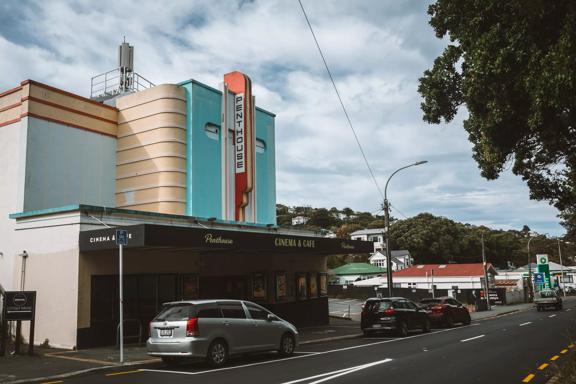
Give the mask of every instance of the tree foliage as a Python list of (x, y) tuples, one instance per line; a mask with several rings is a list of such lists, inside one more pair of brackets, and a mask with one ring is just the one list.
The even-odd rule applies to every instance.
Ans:
[(466, 106), (469, 114), (463, 125), (473, 146), (473, 155), (485, 179), (496, 179), (510, 163), (514, 174), (521, 176), (529, 185), (531, 198), (548, 201), (560, 210), (565, 224), (574, 223), (576, 212), (576, 2), (572, 0), (506, 0), (438, 0), (429, 7), (430, 22), (438, 38), (449, 37), (450, 43), (420, 80), (419, 91), (423, 97), (424, 120), (430, 123), (451, 122), (461, 106)]

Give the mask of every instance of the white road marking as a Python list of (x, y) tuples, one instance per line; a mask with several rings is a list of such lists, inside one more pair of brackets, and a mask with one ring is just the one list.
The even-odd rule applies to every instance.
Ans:
[(552, 314), (552, 315), (547, 316), (550, 318), (552, 318), (558, 316), (556, 314)]
[(425, 333), (396, 339), (390, 339), (378, 342), (363, 344), (331, 350), (318, 352), (310, 352), (310, 354), (289, 357), (287, 358), (272, 360), (261, 362), (215, 369), (206, 370), (195, 372), (189, 372), (154, 369), (141, 369), (141, 371), (148, 372), (167, 373), (187, 375), (196, 375), (216, 372), (228, 370), (237, 369), (254, 366), (284, 362), (284, 361), (296, 359), (313, 357), (326, 354), (373, 346), (383, 344), (394, 342), (398, 342), (415, 338), (433, 335), (446, 332), (454, 331), (470, 327), (480, 325), (475, 323), (467, 326), (445, 329), (429, 333)]
[(521, 324), (518, 326), (522, 326), (520, 327), (527, 325), (532, 324), (532, 322), (526, 322)]
[(485, 337), (485, 335), (483, 334), (475, 337), (474, 337), (466, 339), (460, 340), (461, 342), (465, 342), (481, 338)]
[(567, 309), (565, 310), (566, 312), (571, 311), (571, 309)]
[(310, 384), (317, 384), (323, 382), (345, 375), (364, 369), (377, 365), (385, 363), (392, 361), (393, 360), (388, 358), (383, 360), (382, 360), (357, 366), (339, 370), (325, 373), (309, 377), (304, 378), (282, 383), (283, 384), (293, 384), (324, 377), (323, 379), (319, 380), (309, 383)]

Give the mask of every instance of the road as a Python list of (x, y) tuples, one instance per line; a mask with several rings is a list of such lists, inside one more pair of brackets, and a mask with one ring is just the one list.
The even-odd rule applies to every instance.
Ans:
[(335, 341), (328, 343), (304, 346), (293, 357), (282, 359), (272, 352), (235, 359), (226, 367), (219, 369), (211, 369), (201, 362), (183, 365), (177, 369), (169, 369), (160, 364), (140, 369), (125, 367), (114, 371), (98, 372), (75, 378), (65, 379), (64, 383), (158, 383), (162, 382), (181, 383), (241, 383), (316, 384), (325, 382), (332, 383), (431, 383), (545, 383), (555, 364), (566, 360), (576, 349), (571, 340), (576, 340), (576, 302), (569, 302), (563, 311), (539, 312), (532, 310), (450, 329), (435, 330), (429, 334), (415, 333), (406, 338), (376, 337)]

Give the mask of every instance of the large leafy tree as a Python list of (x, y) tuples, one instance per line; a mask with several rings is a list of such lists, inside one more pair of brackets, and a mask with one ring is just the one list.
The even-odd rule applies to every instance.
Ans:
[(439, 38), (449, 37), (449, 42), (443, 53), (435, 60), (432, 69), (426, 71), (420, 81), (419, 91), (423, 97), (424, 120), (430, 123), (450, 122), (461, 106), (466, 106), (469, 114), (463, 125), (473, 146), (473, 155), (485, 179), (496, 179), (510, 164), (514, 173), (521, 176), (530, 188), (531, 198), (548, 201), (560, 210), (567, 228), (574, 230), (576, 210), (576, 1), (572, 0), (438, 0), (429, 7), (430, 23)]

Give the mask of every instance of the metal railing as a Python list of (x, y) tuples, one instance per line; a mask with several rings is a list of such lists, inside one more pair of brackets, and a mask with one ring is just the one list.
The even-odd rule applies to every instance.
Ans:
[(95, 100), (102, 101), (112, 98), (120, 94), (125, 93), (137, 92), (154, 86), (154, 84), (137, 73), (133, 72), (125, 72), (124, 68), (117, 68), (91, 78), (91, 88), (90, 97)]
[[(143, 328), (141, 323), (140, 320), (136, 319), (124, 319), (123, 323), (125, 324), (128, 323), (132, 323), (138, 326), (138, 334), (124, 334), (124, 340), (129, 339), (136, 339), (139, 345), (142, 344), (142, 336)], [(117, 327), (116, 338), (116, 347), (119, 348), (120, 336), (120, 322)]]

